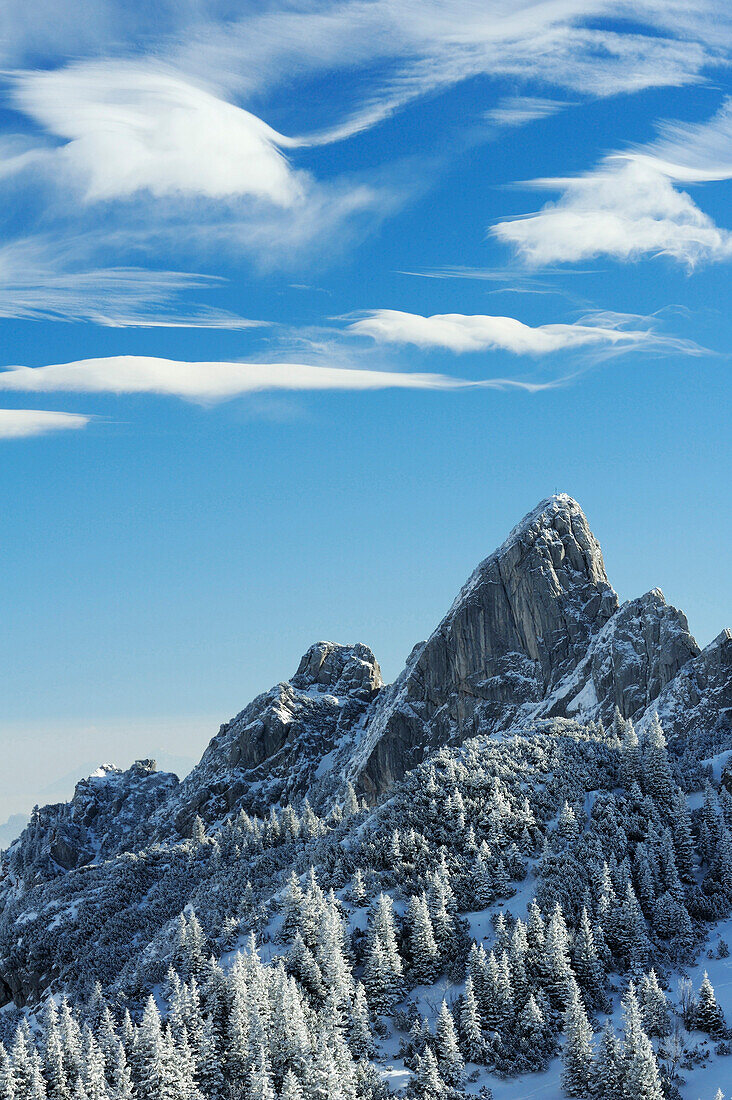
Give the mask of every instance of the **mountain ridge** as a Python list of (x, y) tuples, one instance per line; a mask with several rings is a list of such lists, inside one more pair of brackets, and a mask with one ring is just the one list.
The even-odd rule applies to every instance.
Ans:
[[(708, 682), (717, 707), (730, 691), (725, 645), (701, 651), (690, 633), (685, 614), (666, 602), (659, 588), (621, 604), (607, 577), (601, 548), (578, 502), (561, 492), (541, 501), (516, 524), (502, 544), (476, 567), (429, 638), (415, 646), (398, 678), (385, 686), (374, 653), (362, 642), (350, 646), (323, 640), (308, 647), (293, 676), (257, 696), (212, 738), (198, 763), (180, 784), (170, 784), (167, 795), (152, 812), (146, 830), (159, 839), (189, 835), (196, 815), (210, 825), (241, 808), (264, 814), (271, 805), (308, 800), (320, 811), (343, 799), (348, 782), (370, 801), (379, 801), (395, 782), (433, 750), (479, 734), (504, 734), (546, 717), (611, 722), (615, 709), (643, 725), (661, 694), (671, 742), (688, 738), (681, 699), (691, 697), (703, 708)], [(682, 670), (696, 660), (693, 669), (673, 687)]]

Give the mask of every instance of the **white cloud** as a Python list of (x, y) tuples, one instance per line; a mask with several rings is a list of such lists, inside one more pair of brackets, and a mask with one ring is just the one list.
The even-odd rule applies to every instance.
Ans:
[[(625, 0), (422, 0), (315, 0), (307, 4), (241, 5), (233, 18), (202, 4), (164, 5), (153, 12), (118, 0), (82, 0), (82, 17), (72, 21), (47, 0), (30, 5), (11, 0), (0, 9), (0, 53), (25, 70), (7, 73), (13, 103), (46, 131), (45, 143), (16, 140), (0, 158), (0, 175), (41, 193), (42, 225), (66, 242), (104, 222), (108, 240), (96, 259), (103, 275), (115, 268), (120, 250), (228, 253), (253, 256), (262, 267), (291, 266), (303, 257), (345, 248), (393, 211), (429, 177), (413, 171), (409, 180), (371, 171), (356, 179), (341, 177), (325, 184), (293, 162), (298, 148), (339, 141), (374, 125), (417, 98), (479, 75), (511, 78), (518, 86), (566, 88), (587, 95), (609, 95), (700, 80), (706, 68), (722, 59), (732, 39), (728, 9), (718, 0), (699, 0), (690, 9), (678, 0), (637, 0), (630, 32)], [(517, 96), (495, 108), (495, 118), (514, 125), (550, 110), (554, 100)], [(329, 116), (319, 119), (323, 73), (339, 84)], [(287, 126), (300, 136), (284, 136), (257, 116), (294, 120)], [(193, 315), (203, 324), (227, 323), (223, 315), (202, 309)], [(29, 297), (45, 288), (43, 279), (24, 288)], [(110, 323), (126, 323), (123, 305), (115, 313)], [(30, 303), (28, 316), (44, 308)]]
[(421, 0), (348, 0), (307, 4), (306, 8), (272, 6), (224, 24), (211, 22), (194, 37), (180, 36), (167, 55), (183, 72), (215, 77), (237, 93), (271, 90), (294, 77), (301, 81), (324, 71), (350, 70), (357, 74), (371, 69), (349, 121), (341, 124), (341, 137), (378, 121), (419, 96), (481, 74), (516, 77), (519, 81), (534, 80), (591, 94), (608, 95), (655, 86), (679, 85), (697, 79), (703, 67), (715, 61), (730, 42), (730, 14), (721, 0), (699, 0), (690, 6), (671, 0), (636, 0), (632, 14), (635, 31), (629, 31), (626, 0), (521, 0), (517, 3), (504, 0)]
[(691, 268), (702, 262), (726, 260), (732, 257), (732, 233), (714, 222), (679, 185), (732, 178), (732, 108), (727, 100), (717, 115), (708, 122), (696, 125), (665, 123), (661, 128), (661, 139), (645, 147), (605, 158), (596, 169), (577, 178), (537, 180), (534, 186), (559, 190), (560, 197), (529, 216), (498, 223), (491, 231), (500, 240), (514, 247), (519, 256), (531, 265), (574, 262), (604, 255), (626, 262), (647, 255), (666, 255)]
[(642, 163), (651, 163), (679, 182), (708, 182), (732, 179), (732, 97), (727, 97), (714, 117), (703, 123), (690, 124), (673, 121), (662, 122), (659, 126), (660, 138), (631, 156)]
[(560, 101), (542, 98), (523, 96), (514, 96), (502, 99), (496, 107), (486, 112), (486, 118), (497, 125), (513, 127), (523, 125), (553, 115), (568, 105)]
[(13, 79), (12, 102), (52, 134), (67, 142), (53, 154), (54, 170), (61, 164), (82, 185), (87, 202), (128, 197), (145, 190), (157, 197), (187, 193), (215, 200), (245, 195), (287, 208), (303, 199), (303, 183), (280, 150), (289, 142), (256, 116), (159, 67), (141, 63), (104, 61), (83, 63), (56, 70), (19, 73)]
[(559, 382), (535, 383), (506, 379), (466, 380), (438, 374), (424, 374), (288, 363), (186, 362), (144, 356), (115, 356), (33, 368), (13, 367), (0, 372), (0, 391), (17, 392), (65, 392), (166, 395), (204, 403), (226, 400), (244, 394), (271, 391), (326, 391), (331, 390), (370, 391), (388, 389), (450, 390), (470, 388), (520, 388), (531, 392), (554, 387)]
[[(84, 61), (56, 70), (17, 72), (10, 76), (12, 103), (47, 131), (45, 145), (25, 138), (7, 143), (6, 156), (0, 163), (0, 174), (9, 186), (41, 194), (44, 223), (57, 226), (59, 247), (79, 251), (79, 239), (101, 259), (100, 287), (114, 278), (102, 259), (123, 249), (155, 253), (186, 252), (220, 258), (223, 250), (235, 258), (252, 254), (264, 268), (290, 264), (306, 250), (309, 256), (347, 245), (355, 236), (394, 210), (408, 190), (403, 178), (375, 184), (363, 178), (338, 178), (322, 183), (308, 172), (293, 167), (282, 150), (339, 139), (323, 134), (292, 139), (276, 132), (258, 117), (175, 72), (155, 58), (137, 61)], [(240, 327), (242, 320), (201, 308), (192, 319), (203, 326)], [(44, 290), (49, 283), (41, 277), (28, 290)], [(69, 233), (69, 224), (84, 227), (78, 233)], [(161, 282), (163, 289), (173, 277), (170, 273)]]
[[(427, 317), (393, 310), (374, 310), (348, 327), (356, 335), (368, 336), (379, 342), (410, 344), (425, 348), (443, 348), (459, 353), (499, 349), (522, 355), (541, 355), (584, 347), (638, 347), (644, 345), (656, 346), (666, 340), (647, 329), (635, 330), (619, 327), (627, 318), (618, 319), (605, 314), (599, 323), (551, 324), (531, 327), (514, 318), (505, 316), (448, 314)], [(675, 349), (680, 348), (678, 342), (673, 342)]]
[(244, 329), (263, 326), (265, 322), (247, 319), (215, 307), (194, 304), (185, 307), (180, 299), (184, 293), (194, 290), (211, 290), (220, 286), (224, 280), (193, 273), (136, 268), (114, 268), (78, 269), (84, 262), (89, 263), (89, 248), (94, 249), (89, 240), (78, 239), (73, 248), (64, 248), (47, 237), (30, 237), (0, 245), (0, 318), (14, 318), (30, 320), (85, 321), (108, 327), (170, 327)]
[(79, 414), (39, 410), (9, 409), (0, 409), (0, 439), (22, 438), (40, 435), (59, 430), (80, 429), (85, 427), (89, 421), (89, 417)]

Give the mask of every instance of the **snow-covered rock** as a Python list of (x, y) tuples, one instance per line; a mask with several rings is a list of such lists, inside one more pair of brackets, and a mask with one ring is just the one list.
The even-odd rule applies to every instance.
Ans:
[(641, 724), (642, 729), (649, 719), (651, 711), (657, 712), (671, 746), (678, 752), (691, 749), (699, 758), (732, 748), (732, 631), (725, 629), (694, 660), (687, 662), (660, 694), (655, 705)]
[(323, 774), (322, 761), (360, 725), (382, 686), (380, 669), (370, 649), (364, 645), (345, 646), (323, 641), (310, 646), (291, 681), (282, 682), (259, 697), (217, 732), (198, 763), (168, 804), (159, 810), (154, 823), (164, 836), (174, 827), (179, 834), (188, 835), (196, 813), (211, 822), (240, 807), (261, 813), (276, 802), (297, 801), (310, 792)]
[(586, 720), (603, 720), (606, 724), (612, 719), (616, 706), (623, 717), (638, 720), (685, 664), (700, 654), (699, 648), (690, 632), (685, 614), (667, 603), (661, 590), (655, 589), (641, 597), (624, 603), (614, 614), (590, 644), (585, 657), (573, 672), (563, 681), (540, 709), (541, 716), (570, 715)]

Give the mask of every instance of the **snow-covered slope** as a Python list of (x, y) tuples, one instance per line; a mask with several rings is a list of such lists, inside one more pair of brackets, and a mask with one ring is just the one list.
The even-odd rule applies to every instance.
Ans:
[(721, 730), (713, 744), (727, 737), (731, 688), (729, 635), (722, 635), (701, 656), (683, 613), (667, 603), (658, 588), (620, 606), (606, 575), (601, 549), (579, 504), (563, 493), (543, 501), (516, 526), (504, 543), (477, 567), (430, 638), (415, 647), (402, 674), (385, 688), (375, 656), (367, 646), (319, 642), (309, 648), (294, 676), (256, 698), (214, 736), (200, 763), (155, 811), (152, 826), (157, 837), (189, 836), (196, 813), (210, 824), (239, 809), (262, 812), (274, 804), (308, 797), (318, 810), (343, 799), (347, 780), (371, 801), (378, 800), (402, 776), (436, 748), (480, 734), (506, 734), (544, 717), (572, 717), (609, 723), (617, 707), (623, 717), (644, 723), (658, 706), (662, 708), (668, 738), (686, 745), (691, 727)]
[[(656, 589), (619, 607), (599, 547), (577, 502), (561, 494), (541, 503), (475, 571), (430, 639), (415, 647), (400, 678), (385, 688), (371, 649), (322, 641), (309, 648), (293, 677), (259, 696), (214, 736), (199, 764), (182, 784), (142, 760), (124, 773), (107, 765), (77, 786), (72, 802), (40, 810), (4, 858), (0, 906), (0, 1099), (193, 1100), (384, 1100), (390, 1087), (415, 1100), (521, 1096), (711, 1100), (730, 1048), (732, 1005), (727, 988), (732, 881), (732, 638), (727, 630), (700, 654), (684, 616)], [(702, 976), (707, 960), (720, 998)], [(250, 933), (262, 943), (261, 960), (251, 951)], [(685, 971), (695, 980), (674, 993)]]
[(676, 676), (665, 686), (655, 705), (670, 742), (677, 751), (692, 750), (702, 758), (732, 748), (732, 631), (725, 629), (693, 660), (686, 663)]

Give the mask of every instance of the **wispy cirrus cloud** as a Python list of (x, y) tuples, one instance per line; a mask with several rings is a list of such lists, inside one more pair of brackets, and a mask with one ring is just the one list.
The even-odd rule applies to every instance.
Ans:
[(446, 391), (476, 388), (507, 389), (512, 388), (535, 392), (556, 387), (562, 381), (532, 382), (503, 378), (468, 380), (440, 374), (374, 370), (299, 363), (245, 363), (224, 361), (189, 362), (142, 356), (115, 356), (31, 368), (20, 366), (0, 371), (0, 391), (42, 393), (57, 392), (127, 394), (153, 394), (177, 397), (194, 402), (209, 403), (228, 400), (241, 395), (271, 391), (354, 391), (361, 392), (391, 389)]
[(379, 342), (414, 345), (425, 349), (440, 348), (458, 353), (502, 350), (518, 355), (541, 356), (564, 350), (587, 348), (637, 349), (666, 347), (698, 354), (702, 350), (688, 342), (659, 334), (646, 324), (644, 328), (628, 328), (628, 324), (642, 320), (605, 313), (570, 324), (548, 324), (532, 327), (510, 316), (449, 314), (426, 316), (386, 309), (369, 311), (365, 316), (349, 325), (349, 331), (355, 335), (368, 336)]
[(525, 217), (500, 222), (490, 230), (495, 237), (512, 246), (522, 259), (533, 266), (581, 261), (605, 255), (620, 261), (632, 261), (646, 255), (664, 255), (691, 268), (701, 263), (726, 260), (732, 257), (732, 232), (715, 223), (678, 184), (691, 184), (732, 178), (732, 107), (728, 99), (713, 119), (697, 125), (667, 123), (661, 126), (661, 139), (647, 146), (606, 157), (595, 170), (575, 178), (536, 180), (534, 187), (560, 191), (558, 200)]
[(210, 81), (238, 96), (258, 95), (326, 71), (362, 71), (369, 76), (355, 93), (363, 110), (413, 97), (448, 79), (456, 83), (480, 72), (539, 77), (564, 88), (575, 81), (593, 94), (687, 81), (731, 44), (729, 9), (719, 0), (698, 0), (692, 5), (675, 0), (637, 0), (632, 9), (633, 31), (629, 27), (625, 0), (520, 0), (519, 4), (498, 0), (425, 0), (417, 5), (408, 0), (314, 0), (306, 5), (241, 3), (235, 12), (198, 4), (163, 4), (151, 10), (119, 0), (79, 0), (72, 17), (47, 0), (28, 5), (21, 0), (7, 0), (0, 11), (0, 57), (5, 67), (29, 66), (55, 57), (97, 58), (105, 55), (129, 58), (148, 52), (195, 78)]
[[(82, 291), (74, 300), (70, 279), (82, 283), (99, 272), (99, 284), (109, 286), (133, 250), (162, 271), (201, 256), (245, 258), (264, 268), (288, 266), (349, 247), (395, 211), (426, 182), (429, 173), (371, 169), (358, 175), (319, 173), (313, 150), (370, 129), (415, 100), (475, 77), (508, 78), (518, 87), (560, 89), (581, 95), (602, 96), (699, 81), (710, 66), (727, 62), (732, 23), (722, 0), (701, 0), (690, 9), (678, 0), (638, 0), (629, 29), (625, 0), (522, 0), (519, 4), (498, 0), (423, 0), (317, 0), (304, 6), (243, 4), (234, 15), (199, 5), (164, 5), (152, 15), (118, 0), (84, 0), (80, 20), (71, 20), (44, 0), (32, 6), (9, 0), (0, 13), (0, 56), (4, 55), (10, 102), (37, 130), (11, 139), (0, 162), (4, 185), (42, 192), (36, 225), (23, 230), (56, 234), (60, 248), (83, 233), (97, 230), (99, 249), (87, 268), (65, 269), (61, 281), (19, 279), (6, 307), (28, 317), (83, 316)], [(515, 126), (556, 109), (557, 100), (519, 94), (493, 107), (493, 121)], [(94, 308), (84, 319), (133, 324), (141, 314), (130, 278), (117, 276), (119, 302), (110, 310)], [(185, 312), (160, 308), (159, 323), (230, 327), (243, 322), (198, 305)], [(496, 229), (532, 264), (542, 252), (541, 243), (504, 226)], [(343, 76), (342, 92), (323, 113), (317, 89), (324, 74)], [(68, 301), (66, 310), (35, 301), (47, 287), (51, 299)], [(143, 323), (156, 323), (156, 310), (148, 309)], [(125, 286), (131, 297), (129, 311), (124, 304)]]
[(638, 0), (633, 9), (633, 31), (629, 28), (624, 0), (558, 0), (550, 5), (534, 0), (510, 3), (500, 0), (478, 3), (474, 0), (426, 0), (417, 6), (410, 0), (349, 0), (338, 4), (331, 1), (301, 8), (271, 7), (219, 25), (210, 21), (192, 44), (184, 38), (169, 46), (168, 57), (186, 73), (212, 74), (238, 94), (270, 92), (294, 73), (300, 82), (325, 71), (364, 73), (363, 83), (355, 82), (353, 108), (340, 123), (341, 137), (373, 125), (419, 97), (479, 75), (506, 76), (596, 95), (609, 95), (656, 86), (680, 85), (698, 79), (704, 67), (718, 60), (730, 42), (730, 15), (720, 0), (701, 0), (691, 8), (675, 1), (664, 5), (658, 0)]
[(219, 286), (223, 280), (198, 274), (141, 268), (79, 268), (80, 263), (90, 260), (83, 247), (65, 249), (47, 237), (29, 237), (0, 246), (0, 318), (77, 322), (87, 321), (104, 327), (172, 327), (230, 329), (247, 329), (264, 326), (265, 322), (241, 317), (228, 311), (201, 304), (185, 305), (182, 299), (187, 292), (212, 290)]
[(80, 414), (40, 410), (12, 409), (0, 409), (0, 439), (10, 439), (25, 438), (65, 430), (76, 430), (86, 427), (90, 418)]
[[(325, 134), (290, 139), (267, 125), (261, 118), (175, 71), (155, 57), (132, 60), (85, 61), (50, 70), (16, 72), (9, 75), (11, 102), (44, 132), (33, 140), (27, 135), (6, 141), (0, 172), (6, 186), (25, 196), (38, 195), (39, 219), (49, 227), (35, 244), (48, 250), (55, 234), (59, 253), (75, 249), (80, 238), (94, 255), (88, 271), (100, 275), (100, 285), (110, 285), (112, 265), (104, 262), (108, 256), (133, 251), (146, 257), (175, 254), (220, 261), (222, 252), (239, 261), (243, 254), (265, 267), (286, 266), (307, 251), (319, 254), (331, 247), (342, 247), (369, 224), (377, 223), (399, 204), (406, 181), (349, 177), (319, 180), (310, 172), (294, 166), (287, 155), (300, 147), (331, 141)], [(228, 319), (208, 309), (198, 309), (195, 320), (212, 325)], [(31, 232), (11, 247), (34, 247)], [(169, 288), (175, 275), (164, 271), (160, 286)], [(123, 283), (135, 294), (134, 282), (127, 276)], [(36, 285), (45, 289), (48, 280), (39, 279)]]
[(565, 102), (538, 97), (522, 96), (513, 96), (502, 99), (497, 106), (487, 111), (485, 117), (490, 121), (500, 126), (514, 127), (525, 125), (531, 122), (551, 116), (567, 106)]

